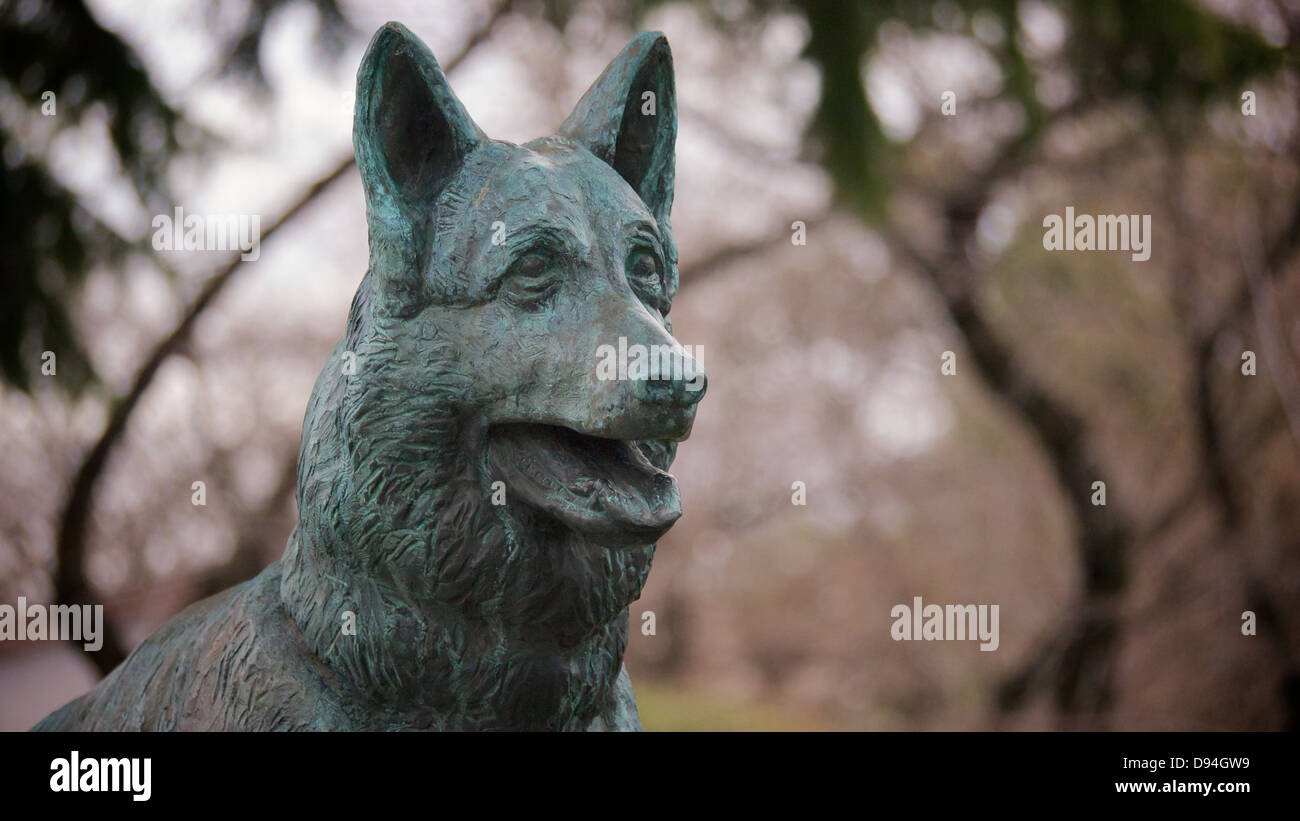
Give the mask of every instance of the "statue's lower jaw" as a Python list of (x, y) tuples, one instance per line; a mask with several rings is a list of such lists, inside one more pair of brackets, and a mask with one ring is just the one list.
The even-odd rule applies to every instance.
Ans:
[(680, 499), (676, 482), (671, 475), (655, 467), (633, 442), (587, 436), (562, 427), (534, 424), (510, 424), (491, 427), (488, 437), (488, 457), (493, 479), (505, 482), (507, 504), (521, 502), (544, 513), (577, 532), (611, 547), (643, 546), (655, 542), (681, 515)]

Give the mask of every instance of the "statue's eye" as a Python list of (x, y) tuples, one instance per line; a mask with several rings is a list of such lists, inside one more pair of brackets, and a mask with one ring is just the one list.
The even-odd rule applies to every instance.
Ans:
[(629, 283), (639, 298), (662, 313), (664, 306), (663, 283), (659, 259), (651, 250), (639, 249), (631, 253), (627, 261), (626, 275)]
[(510, 269), (502, 283), (502, 293), (507, 300), (518, 306), (531, 309), (542, 306), (558, 289), (558, 281), (553, 275), (553, 258), (543, 253), (534, 251), (521, 256)]

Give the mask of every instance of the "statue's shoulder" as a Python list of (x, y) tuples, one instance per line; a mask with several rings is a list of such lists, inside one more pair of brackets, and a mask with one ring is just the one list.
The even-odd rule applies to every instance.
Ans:
[(348, 723), (329, 678), (332, 674), (309, 653), (295, 624), (279, 602), (279, 562), (249, 581), (189, 606), (138, 646), (123, 663), (90, 692), (60, 709), (34, 727), (38, 730), (277, 730), (348, 729)]

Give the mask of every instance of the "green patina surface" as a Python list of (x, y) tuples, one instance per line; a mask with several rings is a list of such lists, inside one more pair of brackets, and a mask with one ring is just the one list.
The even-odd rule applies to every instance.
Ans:
[(624, 663), (629, 604), (641, 594), (657, 540), (682, 513), (676, 485), (667, 472), (677, 443), (688, 436), (705, 380), (698, 362), (684, 355), (670, 378), (601, 379), (596, 354), (602, 345), (677, 346), (666, 318), (677, 286), (677, 256), (670, 226), (676, 125), (672, 59), (663, 35), (642, 33), (609, 65), (555, 135), (520, 146), (490, 139), (473, 123), (426, 46), (398, 23), (376, 33), (358, 74), (354, 140), (367, 203), (371, 263), (354, 299), (347, 328), (320, 374), (305, 417), (297, 480), (300, 519), (282, 558), (254, 579), (186, 610), (145, 642), (94, 690), (46, 718), (37, 729), (637, 729), (641, 728)]

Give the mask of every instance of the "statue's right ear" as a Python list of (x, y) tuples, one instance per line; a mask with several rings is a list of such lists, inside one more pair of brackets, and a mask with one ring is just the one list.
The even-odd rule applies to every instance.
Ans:
[(486, 137), (456, 98), (431, 51), (402, 24), (389, 21), (374, 35), (358, 71), (354, 127), (354, 147), (371, 215), (383, 218), (394, 218), (402, 211), (423, 213), (465, 161), (465, 157)]

